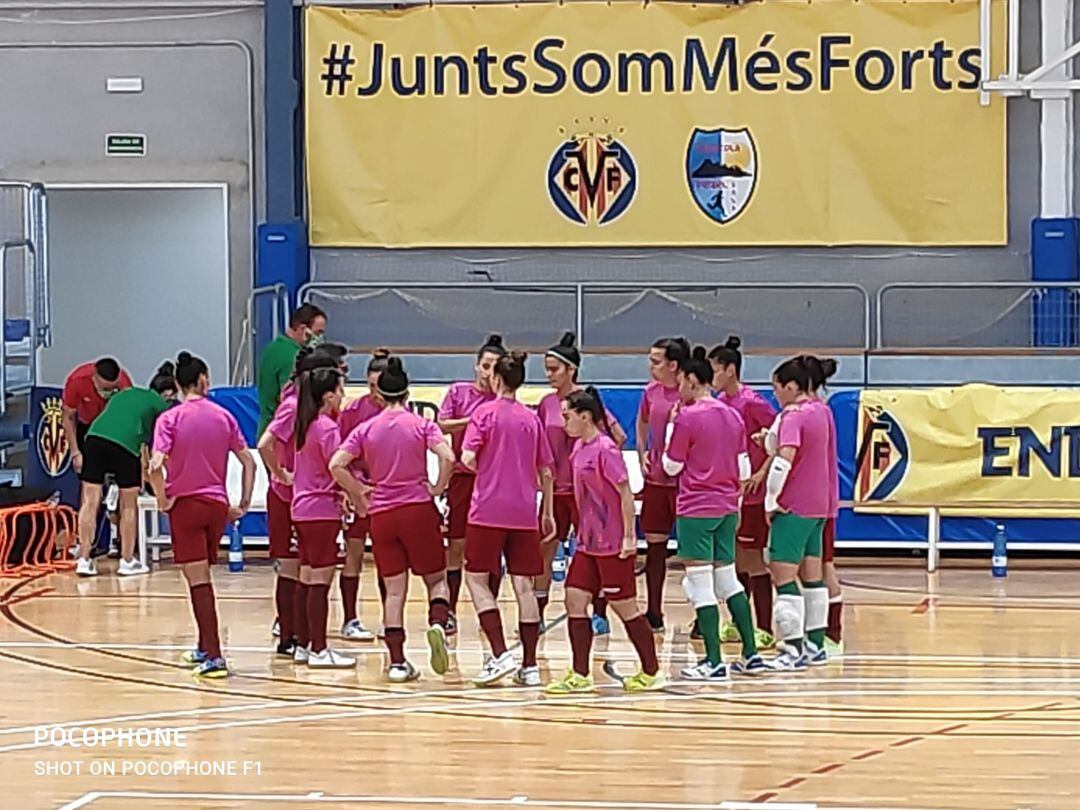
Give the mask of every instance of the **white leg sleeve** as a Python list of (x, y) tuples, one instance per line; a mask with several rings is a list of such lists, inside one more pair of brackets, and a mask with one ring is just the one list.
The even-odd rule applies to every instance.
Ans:
[(686, 567), (686, 573), (682, 582), (685, 594), (695, 609), (718, 605), (717, 597), (715, 592), (711, 565), (695, 565)]
[(829, 601), (827, 587), (815, 587), (803, 589), (803, 596), (805, 607), (805, 624), (807, 632), (820, 629), (826, 628), (828, 621), (828, 607)]
[(804, 637), (805, 612), (805, 603), (802, 595), (797, 596), (785, 594), (780, 594), (776, 600), (774, 610), (774, 623), (779, 637), (785, 641), (793, 641)]
[(744, 591), (742, 584), (738, 580), (736, 573), (735, 564), (713, 568), (713, 577), (715, 593), (721, 602), (725, 602), (732, 597)]

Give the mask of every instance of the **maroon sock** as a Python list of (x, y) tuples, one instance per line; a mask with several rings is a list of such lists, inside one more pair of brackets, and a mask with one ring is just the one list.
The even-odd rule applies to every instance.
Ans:
[(400, 627), (387, 627), (385, 630), (385, 642), (388, 649), (391, 664), (400, 664), (405, 662), (404, 648), (406, 635), (404, 629)]
[(607, 601), (605, 597), (601, 595), (597, 595), (593, 599), (592, 603), (593, 615), (607, 619)]
[(190, 594), (195, 618), (200, 638), (199, 649), (210, 658), (222, 658), (218, 629), (218, 624), (213, 587), (209, 582), (190, 587)]
[(343, 571), (339, 579), (339, 584), (342, 598), (344, 614), (344, 623), (346, 624), (357, 618), (357, 603), (360, 584), (359, 576), (346, 575)]
[(659, 667), (653, 633), (650, 625), (647, 619), (642, 613), (633, 619), (624, 623), (628, 636), (638, 655), (641, 662), (643, 671), (647, 674), (654, 675), (659, 671)]
[(377, 576), (377, 583), (380, 596), (381, 603), (385, 604), (387, 592), (385, 581), (382, 576)]
[(311, 647), (313, 653), (323, 652), (327, 646), (326, 634), (327, 628), (329, 586), (324, 584), (313, 584), (308, 586), (307, 605), (307, 615)]
[(588, 676), (591, 671), (590, 659), (593, 636), (592, 628), (590, 619), (581, 617), (569, 617), (568, 622), (568, 629), (572, 652), (574, 672), (582, 676)]
[(842, 601), (838, 601), (834, 602), (830, 601), (829, 605), (827, 629), (826, 634), (829, 639), (838, 644), (842, 641), (842, 625), (843, 605)]
[(758, 628), (767, 632), (772, 632), (774, 594), (771, 575), (767, 572), (751, 577), (749, 591), (751, 595)]
[(280, 637), (283, 642), (288, 642), (295, 634), (295, 615), (294, 598), (297, 582), (292, 579), (288, 579), (279, 575), (277, 579), (275, 593), (275, 601), (280, 629)]
[(742, 586), (744, 590), (749, 596), (751, 588), (751, 575), (746, 572), (737, 572), (736, 575), (738, 581)]
[(429, 606), (428, 619), (429, 625), (438, 625), (446, 628), (449, 613), (449, 602), (441, 598), (435, 598), (430, 601)]
[(503, 630), (500, 611), (497, 607), (478, 614), (478, 619), (482, 629), (490, 644), (492, 653), (495, 657), (499, 657), (507, 651)]
[(489, 574), (488, 579), (488, 586), (495, 599), (498, 600), (500, 588), (501, 588), (502, 576), (501, 572), (499, 573)]
[(537, 666), (537, 661), (536, 656), (540, 632), (540, 622), (519, 622), (519, 633), (522, 646), (522, 667), (532, 667)]
[(459, 569), (451, 569), (447, 571), (447, 581), (450, 593), (449, 601), (450, 611), (456, 613), (462, 582), (462, 571)]
[(649, 543), (647, 547), (645, 572), (646, 576), (647, 599), (648, 611), (656, 616), (663, 616), (663, 588), (666, 575), (666, 542), (661, 543)]
[(549, 602), (549, 596), (546, 592), (542, 594), (537, 593), (536, 598), (538, 605), (540, 620), (541, 624), (544, 622), (544, 615)]
[(309, 586), (297, 580), (294, 597), (294, 617), (293, 630), (299, 647), (308, 647), (310, 643), (310, 633), (308, 619), (308, 596)]

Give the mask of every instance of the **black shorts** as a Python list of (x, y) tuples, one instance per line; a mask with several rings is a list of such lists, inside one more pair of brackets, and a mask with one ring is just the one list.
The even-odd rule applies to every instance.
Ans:
[(142, 470), (141, 459), (120, 445), (98, 436), (86, 437), (82, 472), (79, 477), (82, 482), (103, 485), (107, 474), (112, 474), (118, 487), (122, 489), (140, 488), (142, 481)]

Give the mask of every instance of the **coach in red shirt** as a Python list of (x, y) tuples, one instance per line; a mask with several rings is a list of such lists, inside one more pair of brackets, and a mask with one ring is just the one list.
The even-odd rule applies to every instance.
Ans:
[(132, 387), (132, 382), (129, 376), (114, 358), (103, 358), (95, 362), (78, 366), (68, 376), (63, 389), (63, 427), (72, 455), (72, 463), (76, 473), (81, 473), (83, 461), (82, 453), (85, 437), (90, 425), (104, 409), (108, 398), (119, 391)]

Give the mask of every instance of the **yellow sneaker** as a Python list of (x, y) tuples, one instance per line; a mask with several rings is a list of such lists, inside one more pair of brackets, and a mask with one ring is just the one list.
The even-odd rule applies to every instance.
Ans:
[(561, 680), (550, 683), (545, 689), (545, 694), (553, 696), (564, 696), (577, 694), (592, 693), (595, 689), (593, 676), (582, 676), (570, 669)]
[(759, 650), (770, 649), (776, 646), (776, 640), (774, 636), (767, 631), (766, 631), (759, 628), (755, 630), (755, 641), (756, 645)]
[(639, 671), (634, 675), (629, 677), (624, 680), (623, 685), (625, 690), (632, 693), (641, 692), (661, 691), (666, 687), (667, 683), (666, 677), (659, 671), (654, 675), (649, 675), (643, 671)]
[(726, 643), (739, 642), (741, 639), (738, 629), (734, 623), (730, 621), (724, 623), (721, 629), (720, 636), (721, 642)]

